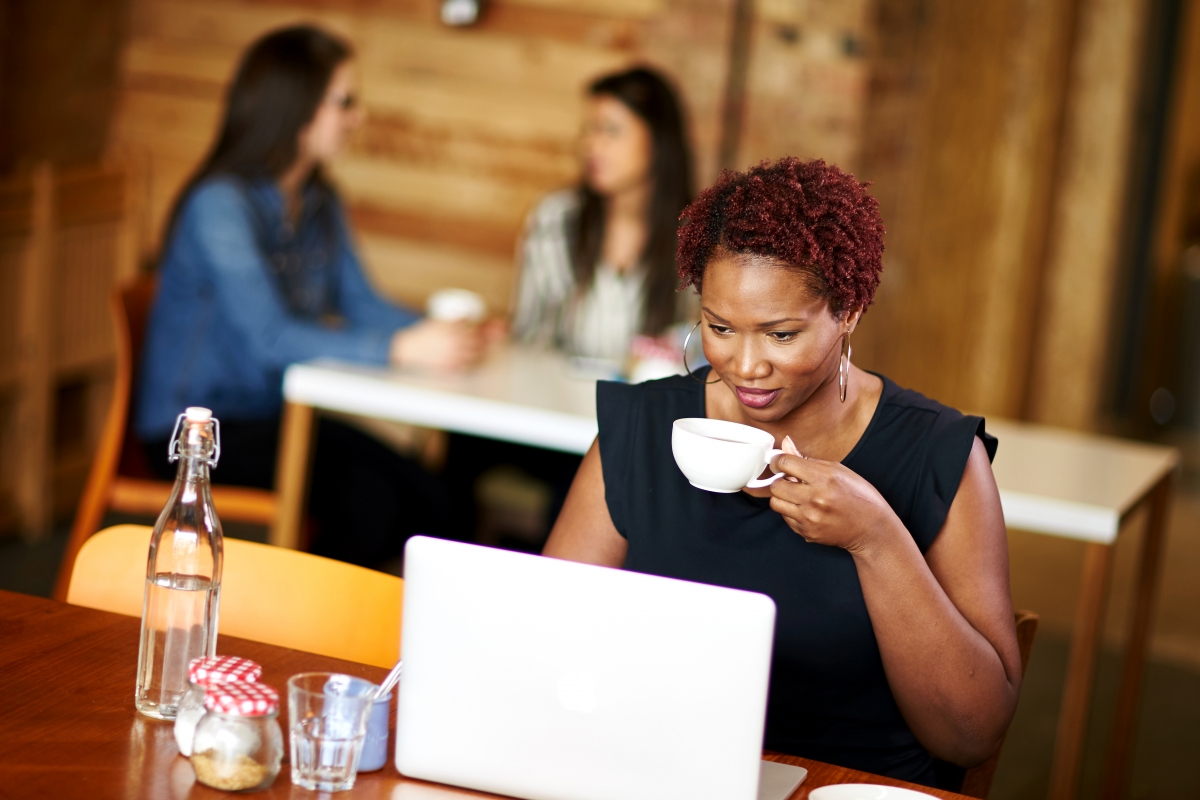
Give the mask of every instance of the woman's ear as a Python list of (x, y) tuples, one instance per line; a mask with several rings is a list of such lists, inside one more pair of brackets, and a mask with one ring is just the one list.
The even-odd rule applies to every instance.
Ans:
[(845, 331), (848, 335), (853, 333), (863, 313), (863, 309), (859, 308), (849, 312), (846, 315), (846, 327)]

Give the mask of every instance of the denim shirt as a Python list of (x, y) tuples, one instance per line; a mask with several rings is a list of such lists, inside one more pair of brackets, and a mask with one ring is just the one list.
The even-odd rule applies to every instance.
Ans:
[(283, 371), (289, 364), (320, 357), (372, 364), (386, 364), (393, 332), (418, 320), (418, 314), (383, 300), (368, 284), (354, 250), (342, 208), (333, 192), (311, 185), (305, 192), (303, 214), (295, 227), (287, 220), (282, 195), (272, 180), (249, 181), (229, 176), (216, 176), (199, 183), (184, 200), (163, 254), (159, 287), (149, 316), (136, 399), (134, 430), (143, 441), (168, 437), (177, 415), (190, 405), (210, 407), (218, 418), (243, 421), (266, 420), (281, 414)]

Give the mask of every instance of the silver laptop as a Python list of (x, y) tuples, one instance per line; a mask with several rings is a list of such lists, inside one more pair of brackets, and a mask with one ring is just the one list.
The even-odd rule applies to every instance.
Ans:
[(773, 601), (763, 595), (416, 536), (406, 546), (402, 642), (404, 674), (399, 687), (396, 768), (407, 776), (531, 800), (756, 800), (762, 771), (764, 789), (780, 800), (790, 795), (804, 776), (804, 770), (760, 761), (775, 612)]

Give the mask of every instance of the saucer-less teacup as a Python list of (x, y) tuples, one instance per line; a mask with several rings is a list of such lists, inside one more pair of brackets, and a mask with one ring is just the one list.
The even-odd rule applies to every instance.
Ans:
[(697, 488), (717, 493), (733, 493), (745, 488), (758, 488), (768, 486), (781, 477), (784, 473), (775, 473), (768, 479), (756, 480), (757, 476), (768, 466), (774, 457), (785, 452), (774, 448), (774, 437), (766, 431), (733, 422), (703, 418), (684, 418), (674, 421), (672, 435), (672, 451), (677, 464), (690, 483)]

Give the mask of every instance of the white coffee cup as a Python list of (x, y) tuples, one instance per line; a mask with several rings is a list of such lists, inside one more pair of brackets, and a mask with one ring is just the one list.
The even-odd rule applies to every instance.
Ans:
[(463, 321), (473, 323), (481, 322), (486, 313), (486, 304), (482, 296), (470, 290), (450, 288), (440, 290), (432, 294), (427, 301), (427, 315), (432, 319), (452, 322)]
[(672, 452), (677, 464), (691, 485), (704, 490), (719, 493), (733, 493), (745, 488), (759, 488), (768, 486), (785, 475), (780, 471), (763, 480), (756, 479), (775, 457), (785, 452), (774, 447), (774, 437), (768, 432), (749, 426), (727, 421), (703, 418), (683, 418), (673, 422), (672, 439)]

